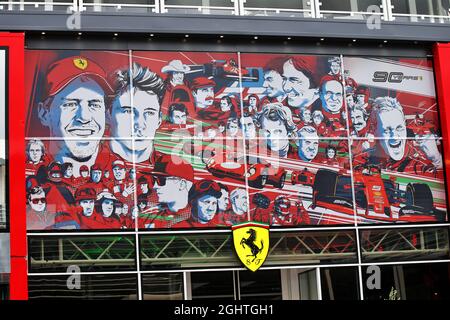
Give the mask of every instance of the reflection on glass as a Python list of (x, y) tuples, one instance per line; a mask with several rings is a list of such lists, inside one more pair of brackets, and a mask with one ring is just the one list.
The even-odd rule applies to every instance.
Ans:
[(75, 265), (82, 271), (114, 271), (135, 270), (136, 266), (135, 251), (135, 237), (120, 236), (98, 237), (100, 236), (82, 237), (48, 237), (30, 236), (28, 250), (30, 267), (29, 272), (66, 272), (70, 266)]
[(252, 272), (247, 270), (245, 271), (238, 271), (239, 277), (240, 300), (281, 300), (282, 298), (281, 277), (280, 270), (260, 270), (257, 272)]
[(362, 260), (365, 262), (380, 261), (390, 261), (427, 260), (448, 259), (449, 255), (448, 228), (442, 228), (406, 229), (379, 230), (365, 230), (361, 231)]
[(358, 273), (358, 269), (355, 267), (341, 267), (337, 268), (320, 268), (321, 275), (322, 295), (322, 300), (358, 300), (359, 298)]
[(418, 264), (387, 266), (380, 266), (377, 270), (377, 278), (373, 277), (374, 271), (363, 267), (363, 281), (369, 283), (370, 281), (370, 289), (364, 286), (364, 294), (365, 300), (446, 300), (450, 298), (449, 281), (449, 263), (433, 263), (431, 264)]
[(85, 275), (81, 274), (79, 279), (79, 283), (74, 283), (80, 288), (72, 289), (68, 287), (68, 275), (56, 276), (30, 276), (28, 279), (28, 292), (30, 300), (45, 299), (52, 299), (92, 300), (137, 300), (137, 280), (136, 275)]
[(183, 273), (159, 273), (155, 274), (142, 274), (142, 284), (143, 300), (180, 300), (184, 299), (183, 294)]
[(192, 295), (192, 300), (200, 299), (204, 299), (222, 301), (225, 299), (234, 299), (235, 295), (234, 290), (234, 279), (232, 271), (226, 271), (220, 272), (194, 272), (190, 273)]

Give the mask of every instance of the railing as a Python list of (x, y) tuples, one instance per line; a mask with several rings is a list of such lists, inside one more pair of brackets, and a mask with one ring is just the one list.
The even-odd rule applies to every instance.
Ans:
[(122, 4), (108, 3), (101, 3), (98, 1), (89, 2), (85, 2), (85, 0), (79, 0), (79, 12), (87, 11), (90, 9), (95, 12), (101, 12), (105, 9), (114, 9), (118, 11), (125, 9), (124, 11), (128, 11), (130, 9), (138, 9), (136, 10), (144, 9), (144, 11), (150, 10), (153, 13), (160, 13), (160, 5), (159, 1), (154, 1), (154, 4), (134, 4), (126, 3)]
[(75, 12), (79, 10), (78, 4), (78, 0), (75, 0), (63, 2), (45, 1), (36, 1), (38, 2), (20, 0), (22, 1), (0, 1), (0, 11), (17, 11), (40, 10), (42, 7), (44, 11), (59, 11), (57, 10), (71, 11)]
[(418, 8), (419, 4), (423, 6), (422, 0), (409, 0), (397, 8), (394, 4), (398, 4), (397, 0), (380, 0), (379, 4), (370, 6), (362, 9), (360, 0), (347, 0), (347, 4), (351, 4), (351, 10), (335, 10), (334, 6), (324, 6), (320, 0), (286, 1), (284, 9), (281, 0), (274, 5), (268, 1), (269, 6), (265, 7), (254, 2), (247, 4), (247, 0), (229, 0), (229, 6), (227, 5), (228, 1), (222, 1), (217, 5), (211, 5), (209, 0), (198, 1), (199, 5), (192, 1), (184, 3), (180, 1), (175, 4), (166, 0), (160, 0), (139, 1), (122, 1), (125, 3), (109, 3), (116, 0), (103, 0), (31, 1), (24, 0), (16, 1), (11, 0), (7, 1), (0, 1), (0, 12), (15, 11), (64, 11), (83, 12), (87, 11), (102, 12), (110, 12), (114, 10), (119, 13), (136, 12), (148, 14), (164, 14), (168, 13), (191, 14), (233, 15), (246, 16), (279, 16), (297, 18), (297, 17), (323, 19), (331, 19), (364, 20), (379, 16), (383, 21), (407, 21), (411, 22), (450, 23), (450, 12), (439, 3), (431, 1), (427, 8)]

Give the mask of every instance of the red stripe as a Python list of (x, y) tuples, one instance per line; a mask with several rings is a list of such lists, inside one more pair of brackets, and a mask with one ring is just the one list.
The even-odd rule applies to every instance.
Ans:
[(9, 192), (8, 207), (10, 222), (10, 241), (11, 263), (10, 288), (10, 298), (13, 300), (28, 300), (27, 272), (27, 259), (26, 216), (24, 199), (26, 199), (25, 190), (25, 124), (24, 87), (24, 33), (0, 33), (0, 46), (5, 46), (9, 47), (8, 58), (9, 58), (8, 69), (9, 73), (8, 78), (8, 104), (7, 108), (8, 116), (8, 138)]

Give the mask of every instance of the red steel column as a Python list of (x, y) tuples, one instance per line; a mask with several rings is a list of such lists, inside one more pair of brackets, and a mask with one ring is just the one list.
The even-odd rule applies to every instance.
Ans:
[(7, 206), (10, 222), (10, 246), (11, 262), (10, 285), (10, 298), (13, 300), (28, 300), (27, 260), (26, 209), (24, 199), (26, 199), (25, 188), (25, 125), (24, 86), (24, 33), (0, 33), (0, 46), (4, 46), (8, 47), (7, 82), (7, 106), (6, 106), (8, 137), (7, 146), (7, 156), (9, 187), (9, 196)]

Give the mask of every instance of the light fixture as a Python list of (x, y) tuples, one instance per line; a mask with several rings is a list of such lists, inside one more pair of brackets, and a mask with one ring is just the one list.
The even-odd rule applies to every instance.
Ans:
[(258, 38), (258, 36), (254, 36), (254, 39), (257, 40)]
[(222, 35), (220, 35), (220, 38), (224, 38), (224, 36)]
[(385, 40), (382, 42), (386, 43), (389, 41)]
[(324, 41), (325, 39), (326, 38), (321, 38), (320, 41)]
[(187, 34), (186, 33), (185, 38), (188, 38), (190, 36)]
[(288, 37), (287, 40), (291, 40), (291, 37)]
[(118, 33), (114, 33), (114, 36), (117, 37), (118, 35)]
[(42, 35), (45, 35), (47, 33), (45, 32), (41, 32)]
[(351, 41), (355, 42), (358, 40), (354, 39)]
[(150, 37), (153, 37), (154, 35), (155, 34), (150, 34)]
[(78, 32), (78, 36), (81, 36), (82, 34), (82, 32)]

